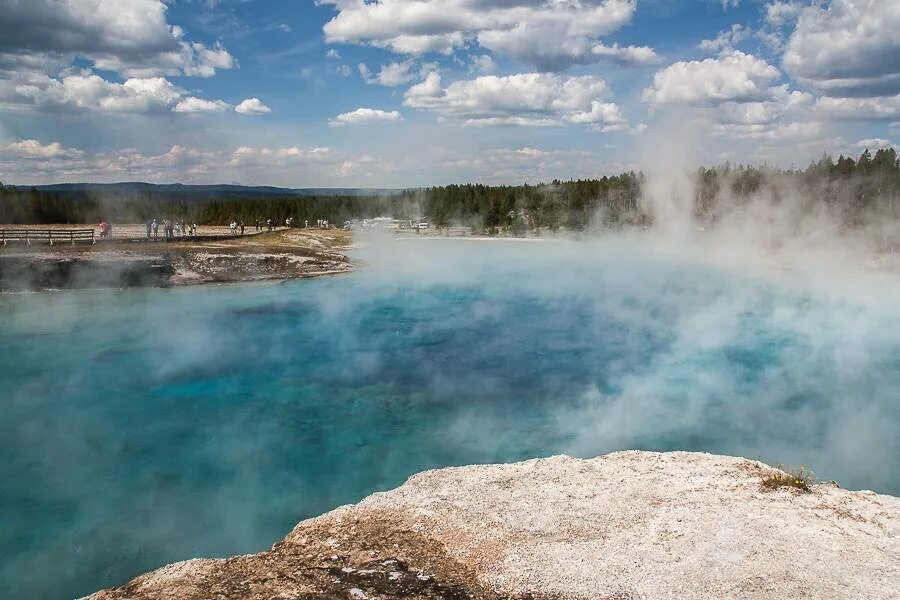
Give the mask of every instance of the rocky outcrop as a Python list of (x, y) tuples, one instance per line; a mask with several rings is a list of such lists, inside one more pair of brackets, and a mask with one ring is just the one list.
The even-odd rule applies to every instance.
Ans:
[(268, 552), (220, 560), (193, 560), (171, 565), (140, 577), (122, 587), (93, 594), (92, 600), (140, 599), (483, 598), (649, 599), (772, 598), (900, 598), (900, 499), (868, 492), (849, 492), (832, 483), (815, 484), (808, 493), (788, 487), (767, 491), (760, 484), (775, 470), (761, 463), (740, 458), (694, 453), (619, 452), (586, 461), (563, 456), (512, 464), (441, 469), (413, 476), (404, 486), (303, 522)]

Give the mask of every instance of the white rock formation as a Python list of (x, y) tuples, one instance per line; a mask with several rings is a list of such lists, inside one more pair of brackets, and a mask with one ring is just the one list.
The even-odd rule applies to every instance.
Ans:
[[(388, 546), (412, 564), (422, 557), (403, 545), (404, 536), (436, 544), (442, 561), (429, 567), (438, 579), (468, 572), (472, 597), (513, 598), (627, 599), (900, 598), (900, 499), (867, 491), (851, 492), (830, 484), (816, 484), (808, 494), (788, 487), (764, 492), (759, 484), (774, 469), (752, 460), (698, 453), (618, 452), (586, 461), (562, 456), (513, 464), (451, 468), (417, 474), (402, 486), (300, 524), (271, 552), (241, 559), (242, 583), (257, 568), (271, 576), (284, 553), (309, 558), (328, 551), (352, 560), (362, 538), (389, 531), (401, 541)], [(173, 579), (161, 571), (132, 582), (128, 593), (97, 597), (200, 598), (189, 562), (179, 566)], [(302, 590), (287, 580), (271, 583), (266, 587), (221, 588), (221, 597), (262, 597)], [(229, 562), (196, 562), (205, 585), (229, 576)], [(392, 595), (355, 580), (352, 589), (369, 597), (442, 597), (438, 595)], [(439, 565), (459, 565), (442, 575)], [(378, 528), (367, 529), (367, 519), (378, 521)]]

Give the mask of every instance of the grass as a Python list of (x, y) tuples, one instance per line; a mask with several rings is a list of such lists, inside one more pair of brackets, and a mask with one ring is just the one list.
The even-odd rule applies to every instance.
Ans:
[(804, 466), (799, 467), (799, 469), (792, 469), (786, 470), (783, 465), (776, 465), (778, 470), (774, 470), (762, 480), (761, 485), (762, 489), (770, 491), (785, 487), (796, 489), (806, 493), (813, 491), (811, 487), (816, 481), (814, 474), (811, 470)]

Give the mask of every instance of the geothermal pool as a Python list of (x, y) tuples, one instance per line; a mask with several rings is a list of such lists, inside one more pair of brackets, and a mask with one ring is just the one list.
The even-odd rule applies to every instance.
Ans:
[(0, 448), (0, 588), (7, 597), (77, 597), (177, 559), (259, 551), (280, 538), (298, 521), (395, 485), (417, 471), (440, 466), (515, 460), (564, 452), (587, 457), (618, 449), (688, 449), (741, 455), (775, 463), (812, 466), (819, 476), (850, 488), (900, 494), (900, 303), (900, 284), (895, 276), (863, 273), (850, 278), (714, 263), (643, 249), (640, 243), (397, 242), (369, 243), (358, 252), (365, 265), (353, 275), (326, 279), (232, 286), (0, 296)]

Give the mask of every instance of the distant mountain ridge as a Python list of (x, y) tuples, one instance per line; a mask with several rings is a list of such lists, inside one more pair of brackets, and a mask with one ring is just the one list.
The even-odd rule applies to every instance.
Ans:
[(174, 184), (155, 184), (143, 182), (120, 182), (118, 183), (65, 183), (29, 186), (25, 185), (10, 186), (18, 189), (27, 190), (33, 188), (45, 192), (112, 195), (132, 196), (137, 195), (161, 195), (176, 196), (187, 199), (207, 199), (215, 197), (261, 197), (284, 196), (377, 196), (394, 195), (404, 191), (400, 189), (374, 188), (284, 188), (272, 186), (246, 186), (235, 184), (212, 184), (208, 185)]

